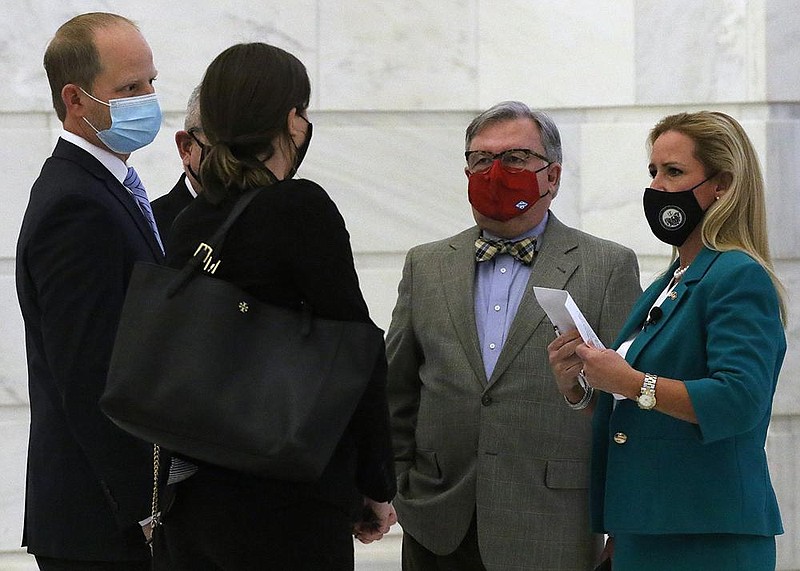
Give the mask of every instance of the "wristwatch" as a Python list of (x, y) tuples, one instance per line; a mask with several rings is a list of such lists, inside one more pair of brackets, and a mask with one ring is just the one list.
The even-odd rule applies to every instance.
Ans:
[(645, 373), (643, 382), (640, 394), (637, 400), (637, 403), (640, 408), (644, 410), (652, 410), (656, 405), (656, 399), (655, 390), (658, 377), (651, 373)]

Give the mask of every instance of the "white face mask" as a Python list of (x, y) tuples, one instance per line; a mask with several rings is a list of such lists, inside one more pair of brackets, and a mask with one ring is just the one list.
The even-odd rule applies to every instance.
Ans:
[(91, 99), (109, 107), (112, 123), (110, 128), (102, 131), (97, 130), (84, 116), (83, 120), (96, 132), (101, 142), (114, 152), (126, 154), (143, 147), (152, 142), (160, 130), (162, 115), (156, 93), (124, 98), (112, 99), (107, 103), (96, 98), (80, 88)]

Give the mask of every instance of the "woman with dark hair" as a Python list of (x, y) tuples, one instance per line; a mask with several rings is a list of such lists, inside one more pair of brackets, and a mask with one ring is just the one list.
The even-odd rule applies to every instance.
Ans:
[[(222, 260), (213, 276), (233, 283), (267, 303), (297, 309), (310, 308), (314, 315), (330, 319), (369, 322), (370, 317), (357, 280), (348, 233), (338, 209), (324, 190), (312, 181), (292, 178), (304, 156), (313, 132), (307, 114), (311, 86), (304, 66), (297, 58), (281, 49), (262, 43), (238, 44), (222, 52), (207, 69), (200, 92), (201, 120), (208, 140), (199, 170), (204, 192), (176, 218), (167, 247), (169, 265), (182, 268), (201, 242), (210, 237), (230, 212), (238, 197), (252, 189), (260, 190), (230, 230), (223, 248), (213, 256)], [(381, 353), (368, 386), (327, 467), (318, 481), (304, 482), (263, 478), (183, 458), (173, 458), (169, 479), (174, 501), (166, 512), (154, 546), (154, 568), (174, 571), (206, 569), (351, 570), (354, 565), (352, 535), (366, 543), (380, 538), (397, 519), (390, 504), (395, 488), (385, 389), (387, 363)]]

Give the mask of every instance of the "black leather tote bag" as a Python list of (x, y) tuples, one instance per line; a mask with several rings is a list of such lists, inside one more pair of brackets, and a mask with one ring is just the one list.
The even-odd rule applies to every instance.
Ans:
[[(306, 313), (263, 303), (232, 284), (201, 271), (202, 260), (197, 255), (181, 270), (143, 262), (135, 264), (121, 315), (106, 387), (100, 402), (102, 410), (118, 426), (137, 437), (187, 457), (264, 477), (303, 481), (317, 479), (328, 462), (361, 397), (383, 348), (383, 332), (373, 324), (320, 319)], [(209, 253), (222, 244), (227, 231), (257, 191), (251, 191), (240, 198), (232, 213), (205, 247)]]

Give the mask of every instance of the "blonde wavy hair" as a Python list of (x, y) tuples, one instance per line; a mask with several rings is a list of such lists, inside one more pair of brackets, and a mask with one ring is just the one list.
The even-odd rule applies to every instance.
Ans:
[(763, 179), (758, 158), (750, 140), (743, 128), (735, 119), (721, 112), (702, 111), (694, 113), (681, 113), (665, 117), (651, 130), (648, 139), (648, 146), (650, 150), (659, 136), (669, 131), (680, 132), (695, 141), (695, 156), (704, 166), (706, 176), (712, 173), (729, 177), (730, 183), (725, 193), (709, 207), (704, 217), (701, 228), (703, 244), (710, 249), (718, 251), (738, 250), (746, 253), (762, 265), (772, 280), (779, 299), (781, 316), (784, 327), (787, 322), (787, 307), (786, 290), (775, 273), (769, 249)]

